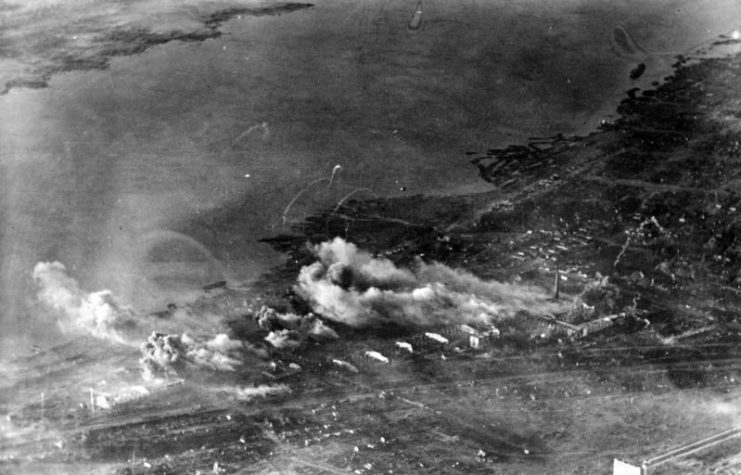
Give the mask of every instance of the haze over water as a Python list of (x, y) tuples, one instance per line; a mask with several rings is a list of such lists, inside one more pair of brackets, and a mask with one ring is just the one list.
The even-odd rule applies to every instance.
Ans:
[[(108, 288), (130, 305), (151, 309), (184, 298), (203, 285), (221, 279), (245, 281), (280, 261), (278, 255), (256, 240), (282, 231), (284, 214), (289, 224), (319, 208), (329, 206), (356, 188), (368, 188), (380, 195), (466, 192), (487, 189), (464, 154), (523, 141), (528, 137), (588, 132), (612, 113), (627, 89), (635, 85), (627, 75), (640, 59), (620, 56), (609, 42), (613, 28), (621, 23), (646, 51), (680, 52), (741, 25), (741, 5), (731, 1), (573, 1), (465, 2), (424, 1), (423, 26), (417, 30), (406, 28), (418, 2), (376, 1), (320, 1), (312, 8), (278, 16), (235, 18), (222, 26), (224, 37), (199, 43), (168, 43), (135, 56), (114, 59), (109, 70), (65, 73), (54, 77), (46, 90), (14, 90), (0, 98), (0, 159), (3, 165), (1, 202), (2, 322), (10, 329), (22, 322), (35, 292), (29, 274), (38, 261), (61, 261), (86, 290)], [(643, 87), (670, 72), (671, 55), (640, 58), (649, 66), (639, 85)], [(284, 210), (293, 197), (313, 181), (328, 176), (337, 163), (343, 168), (330, 187), (325, 182), (309, 188), (287, 214)], [(239, 220), (223, 223), (217, 218), (224, 209), (240, 209)], [(219, 223), (218, 229), (191, 225), (211, 220)]]

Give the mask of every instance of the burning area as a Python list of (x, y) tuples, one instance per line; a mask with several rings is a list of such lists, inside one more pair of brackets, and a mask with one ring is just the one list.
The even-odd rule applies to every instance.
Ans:
[(413, 269), (400, 269), (386, 258), (376, 257), (339, 237), (312, 248), (319, 261), (301, 269), (295, 291), (309, 302), (314, 311), (334, 321), (354, 327), (378, 326), (387, 323), (410, 327), (431, 327), (467, 323), (487, 324), (512, 318), (522, 312), (538, 315), (549, 315), (566, 310), (564, 302), (554, 301), (545, 291), (530, 286), (492, 281), (484, 281), (465, 271), (453, 269), (439, 263), (428, 264), (418, 259)]
[(220, 334), (207, 341), (197, 341), (186, 334), (178, 335), (171, 335), (154, 332), (141, 347), (142, 356), (140, 363), (146, 380), (160, 375), (169, 376), (181, 375), (189, 369), (201, 368), (209, 370), (234, 372), (242, 364), (243, 358), (240, 351), (245, 347), (242, 342), (230, 339), (226, 334)]
[[(32, 276), (38, 288), (37, 298), (43, 312), (53, 317), (63, 334), (74, 337), (91, 337), (125, 347), (135, 347), (140, 345), (142, 356), (139, 362), (145, 379), (190, 375), (197, 370), (224, 372), (234, 372), (250, 357), (258, 360), (266, 355), (247, 343), (230, 338), (222, 317), (208, 312), (197, 312), (187, 307), (173, 307), (166, 317), (159, 315), (141, 315), (119, 304), (111, 292), (106, 290), (89, 293), (82, 290), (75, 279), (68, 274), (65, 266), (58, 262), (36, 264)], [(139, 345), (146, 338), (146, 342)]]
[[(166, 311), (144, 314), (120, 304), (110, 291), (85, 292), (61, 262), (41, 262), (34, 267), (32, 275), (37, 288), (37, 319), (51, 318), (64, 336), (113, 343), (110, 354), (126, 354), (131, 359), (131, 347), (138, 347), (140, 351), (138, 363), (143, 379), (153, 383), (180, 378), (200, 380), (218, 380), (220, 385), (233, 377), (257, 382), (261, 370), (265, 370), (273, 352), (292, 352), (303, 346), (307, 341), (320, 342), (338, 339), (338, 334), (314, 313), (302, 315), (290, 312), (281, 312), (263, 305), (255, 312), (245, 296), (240, 294), (238, 309), (233, 305), (234, 295), (224, 295), (225, 289), (215, 293), (205, 290), (202, 300), (186, 305), (170, 305)], [(229, 318), (244, 322), (248, 330), (236, 336), (229, 322)]]
[(37, 296), (39, 303), (54, 313), (59, 327), (62, 331), (69, 334), (80, 333), (126, 345), (127, 341), (123, 333), (124, 329), (134, 324), (134, 317), (133, 313), (117, 304), (111, 292), (105, 290), (91, 293), (86, 293), (81, 290), (76, 280), (69, 275), (65, 266), (58, 262), (40, 262), (34, 267), (32, 275), (34, 281), (38, 288)]

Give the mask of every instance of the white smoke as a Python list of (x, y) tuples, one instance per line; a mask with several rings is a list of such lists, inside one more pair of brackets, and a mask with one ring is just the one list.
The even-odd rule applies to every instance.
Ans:
[(291, 330), (284, 329), (280, 330), (276, 330), (272, 331), (265, 337), (265, 341), (275, 348), (280, 349), (294, 349), (299, 347), (302, 343), (299, 333)]
[(314, 319), (310, 324), (308, 331), (308, 335), (312, 338), (316, 340), (330, 340), (339, 338), (338, 334), (330, 327), (322, 321), (318, 319)]
[(262, 306), (257, 313), (256, 317), (259, 326), (271, 332), (263, 339), (276, 349), (296, 349), (307, 339), (318, 341), (337, 339), (338, 335), (335, 331), (312, 313), (303, 316), (292, 313), (281, 313), (270, 307)]
[[(229, 337), (218, 318), (212, 315), (194, 314), (186, 309), (177, 309), (169, 320), (147, 318), (117, 304), (109, 290), (87, 293), (81, 290), (76, 280), (68, 275), (66, 267), (58, 262), (41, 262), (34, 267), (33, 278), (38, 288), (37, 297), (40, 303), (53, 311), (63, 332), (75, 334), (84, 334), (114, 342), (135, 346), (147, 333), (151, 333), (146, 343), (140, 346), (142, 357), (140, 361), (145, 378), (160, 376), (173, 376), (196, 369), (203, 369), (232, 372), (242, 365), (247, 354), (261, 358), (266, 357), (261, 350)], [(165, 332), (153, 330), (154, 325), (168, 328)], [(183, 332), (195, 331), (195, 337)]]
[(203, 368), (207, 368), (219, 371), (235, 371), (241, 364), (241, 359), (238, 351), (244, 348), (243, 342), (231, 339), (225, 334), (218, 334), (214, 338), (203, 343), (198, 342), (187, 335), (182, 335), (182, 341), (188, 345), (188, 355), (197, 366)]
[(66, 267), (58, 262), (39, 262), (33, 269), (32, 277), (38, 288), (37, 296), (40, 303), (45, 306), (56, 311), (60, 328), (67, 333), (77, 333), (81, 331), (95, 337), (119, 343), (127, 343), (121, 332), (122, 328), (132, 322), (132, 313), (117, 304), (111, 292), (106, 290), (90, 293), (83, 292), (79, 287), (77, 281), (68, 275)]
[(313, 247), (318, 261), (301, 269), (295, 290), (310, 303), (314, 311), (332, 320), (356, 327), (365, 327), (391, 322), (406, 326), (431, 327), (448, 324), (473, 323), (490, 323), (513, 317), (522, 311), (532, 314), (551, 314), (563, 311), (565, 304), (551, 300), (546, 292), (521, 285), (482, 280), (467, 272), (453, 269), (439, 263), (427, 264), (418, 261), (415, 269), (399, 269), (388, 259), (375, 257), (340, 238)]
[(286, 394), (292, 392), (289, 386), (281, 384), (273, 386), (263, 385), (251, 387), (224, 386), (212, 389), (215, 391), (228, 394), (240, 401), (248, 401), (257, 397), (265, 398), (271, 396)]
[(186, 334), (179, 335), (158, 333), (154, 332), (141, 347), (142, 357), (140, 361), (145, 379), (152, 379), (156, 377), (181, 376), (190, 371), (198, 369), (232, 372), (237, 370), (241, 366), (244, 359), (242, 351), (246, 346), (240, 341), (231, 339), (225, 334), (220, 334), (207, 341), (197, 340)]

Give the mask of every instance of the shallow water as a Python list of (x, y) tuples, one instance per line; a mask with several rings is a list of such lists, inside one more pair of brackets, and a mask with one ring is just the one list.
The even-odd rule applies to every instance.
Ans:
[[(2, 322), (12, 327), (22, 323), (35, 294), (29, 275), (36, 261), (61, 260), (85, 290), (109, 288), (132, 306), (151, 308), (187, 298), (196, 288), (217, 280), (246, 281), (279, 261), (279, 256), (256, 239), (274, 234), (318, 208), (330, 206), (355, 189), (368, 188), (355, 194), (459, 193), (487, 189), (464, 155), (537, 136), (588, 132), (613, 111), (626, 89), (634, 86), (627, 76), (638, 60), (615, 52), (611, 32), (620, 23), (646, 52), (681, 52), (738, 26), (741, 6), (732, 1), (594, 2), (568, 1), (548, 2), (425, 1), (421, 27), (410, 31), (408, 24), (418, 2), (367, 1), (319, 1), (314, 8), (275, 17), (240, 17), (223, 25), (224, 37), (199, 43), (175, 43), (154, 47), (142, 54), (113, 60), (110, 70), (67, 73), (54, 77), (48, 90), (14, 90), (0, 98), (0, 145), (4, 170), (2, 188)], [(640, 86), (667, 75), (672, 57), (663, 54), (641, 59), (649, 65)], [(338, 163), (343, 168), (330, 185), (324, 182), (308, 188), (290, 209), (285, 208), (310, 182), (329, 176)], [(223, 210), (241, 210), (237, 219), (218, 220)]]

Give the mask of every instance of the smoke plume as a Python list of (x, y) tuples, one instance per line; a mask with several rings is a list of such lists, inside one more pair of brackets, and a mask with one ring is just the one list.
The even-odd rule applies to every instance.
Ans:
[[(117, 304), (112, 294), (107, 290), (90, 293), (81, 290), (76, 280), (68, 275), (66, 267), (58, 262), (43, 262), (37, 264), (33, 271), (33, 278), (38, 288), (37, 297), (41, 304), (54, 312), (58, 324), (62, 331), (73, 334), (83, 334), (126, 345), (137, 346), (146, 333), (150, 333), (148, 341), (139, 347), (142, 353), (140, 362), (145, 378), (181, 375), (200, 369), (228, 372), (236, 371), (248, 357), (264, 358), (264, 352), (245, 343), (229, 338), (219, 316), (201, 313), (195, 314), (185, 308), (173, 310), (170, 319), (155, 318), (143, 316)], [(159, 328), (165, 327), (166, 331), (154, 331), (155, 326)]]
[(281, 383), (280, 385), (271, 386), (267, 385), (260, 385), (252, 387), (247, 387), (225, 386), (217, 388), (214, 388), (214, 391), (228, 394), (240, 401), (248, 401), (257, 397), (266, 398), (269, 396), (281, 395), (290, 393), (291, 391), (290, 387)]
[(303, 316), (292, 313), (281, 313), (269, 307), (262, 306), (257, 313), (256, 317), (259, 326), (271, 332), (264, 339), (273, 347), (279, 349), (294, 349), (299, 347), (308, 339), (316, 341), (324, 341), (338, 338), (338, 334), (312, 313)]
[(392, 322), (400, 325), (418, 327), (431, 327), (449, 324), (472, 323), (488, 324), (513, 317), (522, 311), (531, 314), (550, 314), (563, 311), (564, 304), (552, 301), (544, 291), (520, 285), (482, 280), (467, 272), (453, 269), (438, 263), (427, 264), (419, 261), (414, 269), (400, 269), (387, 259), (375, 257), (340, 238), (313, 247), (318, 261), (301, 269), (295, 290), (310, 303), (314, 311), (332, 320), (356, 327), (366, 327)]
[(133, 324), (133, 316), (130, 311), (118, 305), (110, 292), (106, 290), (90, 293), (82, 292), (76, 280), (68, 275), (66, 267), (58, 262), (40, 262), (34, 267), (32, 277), (38, 288), (37, 296), (40, 303), (56, 312), (60, 328), (66, 333), (76, 333), (83, 332), (95, 337), (119, 343), (127, 343), (121, 331), (128, 325)]
[(225, 334), (220, 334), (209, 340), (197, 340), (187, 334), (177, 335), (154, 332), (141, 347), (142, 357), (140, 361), (145, 379), (152, 379), (156, 377), (182, 376), (193, 370), (202, 369), (230, 372), (236, 371), (242, 364), (244, 357), (242, 350), (247, 349), (241, 341), (231, 339)]

